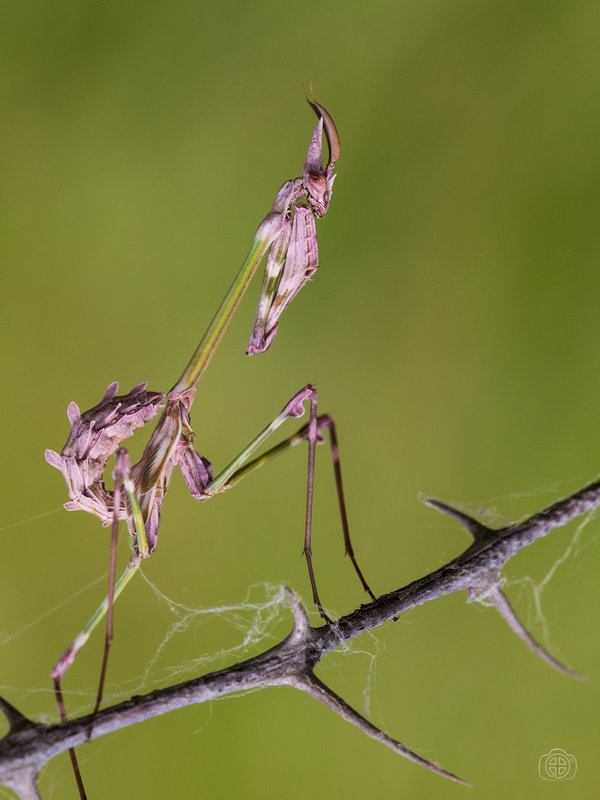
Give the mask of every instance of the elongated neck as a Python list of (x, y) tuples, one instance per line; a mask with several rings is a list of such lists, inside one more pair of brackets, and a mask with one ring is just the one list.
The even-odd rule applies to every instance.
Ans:
[(249, 252), (233, 282), (180, 378), (171, 391), (170, 395), (186, 392), (191, 393), (192, 400), (201, 377), (209, 363), (231, 320), (252, 278), (270, 243), (269, 239), (257, 234)]

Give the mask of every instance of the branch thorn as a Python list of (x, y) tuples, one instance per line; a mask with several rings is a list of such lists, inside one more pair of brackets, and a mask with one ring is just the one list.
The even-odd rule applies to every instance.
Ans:
[(299, 682), (296, 686), (332, 710), (346, 721), (351, 723), (370, 737), (386, 746), (411, 761), (443, 777), (466, 786), (472, 786), (459, 777), (415, 753), (400, 742), (389, 736), (370, 722), (353, 708), (312, 673)]
[(294, 618), (294, 627), (288, 638), (289, 644), (295, 644), (306, 641), (309, 637), (312, 629), (308, 616), (299, 595), (287, 586), (283, 587), (289, 599)]
[(485, 540), (496, 534), (493, 530), (485, 526), (477, 520), (469, 515), (445, 503), (434, 498), (424, 497), (418, 497), (424, 504), (450, 516), (455, 519), (465, 527), (472, 535), (475, 541), (478, 542)]
[(2, 711), (7, 719), (9, 726), (10, 734), (24, 729), (36, 727), (35, 723), (27, 718), (5, 699), (0, 696), (0, 711)]
[(499, 570), (490, 570), (486, 575), (481, 576), (473, 583), (472, 588), (476, 593), (482, 595), (490, 602), (513, 631), (527, 646), (530, 650), (555, 669), (570, 677), (580, 680), (587, 680), (587, 676), (580, 674), (556, 659), (541, 645), (536, 641), (518, 618), (508, 599), (500, 587)]

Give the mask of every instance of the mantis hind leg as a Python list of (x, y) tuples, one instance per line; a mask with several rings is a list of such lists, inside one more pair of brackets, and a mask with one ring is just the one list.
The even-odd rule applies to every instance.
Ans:
[[(127, 494), (136, 530), (143, 530), (143, 521), (134, 486), (129, 474), (129, 458), (125, 449), (121, 447), (117, 453), (117, 461), (114, 474), (115, 484), (113, 499), (113, 515), (111, 539), (108, 594), (79, 634), (57, 662), (51, 674), (55, 695), (61, 719), (65, 723), (67, 716), (61, 685), (61, 681), (80, 650), (89, 638), (92, 632), (105, 616), (107, 620), (104, 650), (96, 702), (88, 735), (91, 739), (94, 722), (102, 700), (107, 669), (110, 646), (114, 637), (113, 624), (113, 614), (114, 602), (137, 571), (143, 557), (148, 554), (148, 547), (143, 536), (139, 537), (128, 565), (118, 579), (116, 579), (116, 561), (118, 530), (118, 517), (123, 487)], [(69, 754), (77, 786), (81, 800), (87, 800), (86, 794), (75, 750), (71, 747)]]
[[(319, 598), (312, 563), (311, 537), (312, 525), (312, 501), (314, 482), (314, 445), (324, 443), (323, 430), (329, 430), (331, 453), (344, 541), (345, 553), (350, 560), (364, 589), (372, 600), (376, 599), (358, 564), (351, 540), (342, 479), (340, 454), (335, 423), (330, 415), (317, 415), (317, 392), (313, 386), (309, 385), (291, 399), (282, 413), (249, 444), (205, 489), (204, 494), (209, 497), (219, 492), (227, 491), (249, 474), (273, 459), (304, 441), (309, 441), (307, 489), (307, 507), (303, 553), (306, 558), (314, 601), (324, 619), (327, 619)], [(254, 453), (284, 420), (286, 416), (299, 416), (299, 413), (284, 415), (286, 409), (298, 410), (297, 403), (302, 403), (307, 400), (311, 400), (310, 421), (295, 433), (257, 457), (247, 460)]]

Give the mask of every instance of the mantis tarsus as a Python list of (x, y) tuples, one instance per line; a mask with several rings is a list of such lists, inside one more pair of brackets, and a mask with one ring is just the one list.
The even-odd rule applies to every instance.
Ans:
[[(317, 414), (317, 391), (310, 383), (293, 396), (278, 415), (215, 478), (211, 463), (195, 451), (189, 413), (202, 375), (212, 357), (250, 281), (263, 257), (267, 254), (265, 273), (248, 354), (264, 353), (275, 339), (281, 314), (318, 268), (315, 218), (323, 217), (328, 210), (334, 178), (333, 170), (340, 153), (338, 135), (330, 114), (314, 99), (307, 101), (319, 119), (310, 143), (302, 177), (285, 182), (276, 194), (273, 206), (257, 230), (252, 247), (232, 285), (182, 375), (168, 395), (147, 391), (145, 383), (137, 386), (125, 395), (117, 396), (118, 384), (111, 384), (99, 404), (82, 415), (74, 402), (67, 409), (72, 431), (61, 454), (46, 450), (47, 462), (63, 472), (69, 492), (68, 510), (85, 510), (97, 516), (105, 526), (112, 526), (108, 595), (74, 641), (57, 662), (51, 674), (61, 717), (67, 719), (60, 683), (78, 653), (102, 618), (107, 617), (105, 645), (94, 715), (101, 705), (109, 650), (113, 635), (113, 604), (142, 563), (156, 548), (161, 506), (175, 466), (179, 467), (193, 497), (201, 502), (228, 489), (255, 468), (305, 439), (308, 443), (308, 471), (304, 547), (313, 598), (323, 618), (328, 621), (318, 594), (311, 558), (311, 531), (315, 446), (323, 441), (323, 430), (329, 430), (345, 548), (366, 592), (375, 599), (357, 564), (350, 539), (343, 492), (335, 424), (330, 416)], [(119, 444), (163, 410), (140, 461), (130, 468), (128, 453)], [(303, 416), (305, 402), (310, 402), (309, 422), (299, 431), (256, 458), (254, 454), (287, 418)], [(116, 545), (119, 520), (125, 520), (133, 539), (133, 554), (120, 577), (116, 578)], [(116, 453), (114, 491), (107, 490), (103, 478), (108, 459)], [(86, 797), (73, 750), (71, 756), (81, 798)], [(325, 169), (322, 163), (322, 134), (324, 130), (330, 155)]]

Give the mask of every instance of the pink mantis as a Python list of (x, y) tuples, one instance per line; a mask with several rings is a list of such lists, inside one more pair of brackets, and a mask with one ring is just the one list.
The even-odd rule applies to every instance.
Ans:
[[(201, 502), (228, 489), (255, 468), (302, 441), (308, 440), (308, 471), (304, 547), (313, 598), (324, 620), (329, 621), (322, 607), (313, 570), (311, 548), (312, 505), (316, 444), (323, 442), (323, 430), (329, 430), (345, 548), (366, 592), (375, 599), (356, 561), (349, 535), (335, 425), (328, 415), (317, 416), (317, 391), (310, 383), (294, 395), (277, 416), (216, 477), (211, 463), (195, 451), (189, 413), (201, 378), (262, 258), (267, 255), (263, 284), (247, 354), (265, 353), (276, 336), (281, 314), (316, 271), (318, 264), (315, 218), (324, 217), (329, 206), (334, 179), (333, 169), (340, 153), (339, 138), (330, 114), (314, 99), (307, 101), (319, 119), (312, 136), (302, 176), (285, 182), (278, 191), (271, 209), (257, 229), (251, 250), (182, 375), (166, 397), (161, 393), (148, 391), (144, 382), (125, 395), (117, 395), (118, 384), (110, 384), (99, 404), (82, 414), (74, 402), (69, 405), (70, 436), (60, 454), (47, 449), (46, 460), (63, 473), (70, 499), (64, 508), (90, 512), (112, 529), (108, 595), (54, 667), (51, 674), (62, 719), (67, 719), (60, 683), (82, 647), (101, 620), (107, 616), (106, 640), (94, 716), (101, 705), (110, 645), (113, 637), (113, 604), (142, 563), (156, 548), (162, 506), (174, 469), (179, 468), (193, 498)], [(305, 402), (310, 404), (309, 422), (296, 433), (258, 457), (251, 457), (286, 419), (303, 416)], [(159, 420), (139, 462), (131, 468), (127, 452), (120, 443), (160, 413)], [(116, 546), (119, 520), (124, 520), (132, 537), (132, 555), (123, 573), (116, 578)], [(106, 489), (104, 476), (109, 457), (116, 455), (114, 492)], [(71, 756), (81, 798), (86, 797), (73, 750)], [(325, 131), (330, 156), (325, 168), (322, 163), (322, 135)]]

